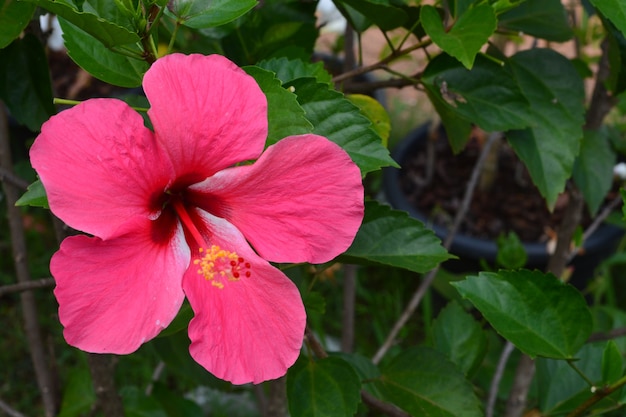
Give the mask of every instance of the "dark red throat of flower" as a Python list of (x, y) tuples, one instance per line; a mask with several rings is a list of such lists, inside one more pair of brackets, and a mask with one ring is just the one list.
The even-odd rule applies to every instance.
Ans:
[(231, 281), (238, 281), (243, 277), (249, 278), (252, 275), (251, 270), (251, 264), (236, 253), (221, 248), (217, 245), (207, 245), (202, 235), (190, 217), (182, 202), (178, 199), (173, 199), (172, 203), (173, 207), (186, 231), (192, 236), (196, 243), (198, 248), (198, 258), (194, 259), (193, 263), (199, 267), (197, 273), (202, 276), (214, 286), (219, 289), (223, 289), (226, 282)]

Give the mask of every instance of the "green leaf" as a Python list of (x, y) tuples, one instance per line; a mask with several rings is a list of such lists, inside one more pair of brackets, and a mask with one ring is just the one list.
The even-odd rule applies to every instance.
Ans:
[[(107, 48), (102, 44), (79, 28), (63, 18), (59, 18), (68, 54), (77, 64), (95, 77), (110, 84), (125, 87), (136, 87), (140, 85), (144, 74), (149, 66), (146, 61), (137, 59), (116, 53)], [(140, 55), (141, 50), (133, 45), (132, 49)]]
[(608, 42), (608, 51), (609, 67), (611, 70), (606, 81), (607, 89), (612, 92), (615, 97), (626, 90), (626, 66), (622, 64), (626, 61), (626, 38), (624, 34), (615, 28), (613, 24), (607, 21), (604, 21), (604, 25), (607, 31), (606, 38)]
[(175, 0), (169, 2), (167, 10), (180, 21), (183, 25), (196, 29), (216, 27), (230, 22), (240, 17), (252, 9), (257, 4), (257, 0), (217, 0), (207, 1), (185, 0)]
[(383, 106), (377, 100), (370, 96), (361, 94), (351, 94), (346, 97), (361, 110), (361, 111), (370, 121), (374, 130), (382, 139), (383, 146), (388, 147), (388, 141), (391, 131), (391, 123), (389, 115)]
[(23, 38), (15, 41), (0, 51), (0, 98), (4, 100), (14, 118), (20, 123), (26, 126), (33, 132), (39, 131), (42, 123), (56, 112), (53, 102), (53, 96), (46, 55), (43, 47), (36, 37), (30, 33)]
[(41, 207), (49, 209), (49, 206), (47, 197), (46, 192), (40, 180), (38, 179), (28, 186), (27, 191), (16, 201), (15, 206), (28, 206)]
[[(208, 372), (200, 365), (194, 361), (189, 353), (189, 346), (190, 342), (188, 337), (187, 332), (180, 331), (165, 337), (158, 337), (149, 342), (150, 347), (154, 348), (159, 357), (167, 366), (169, 372), (182, 382), (200, 385), (206, 385), (211, 386), (217, 383), (222, 383), (218, 379)], [(223, 384), (229, 385), (224, 382)]]
[(169, 417), (195, 417), (204, 415), (201, 407), (193, 401), (190, 400), (177, 393), (168, 386), (166, 384), (157, 382), (154, 385), (153, 393), (151, 397), (157, 400), (161, 406), (167, 413)]
[(307, 316), (312, 312), (324, 314), (326, 309), (326, 300), (323, 295), (318, 292), (310, 291), (303, 295), (303, 303), (307, 312)]
[(62, 2), (51, 0), (28, 0), (64, 19), (79, 28), (87, 34), (101, 42), (105, 47), (110, 47), (129, 44), (139, 42), (140, 38), (135, 32), (99, 17), (94, 14), (85, 12), (81, 12), (75, 9), (68, 4)]
[(531, 104), (532, 116), (528, 119), (530, 127), (526, 130), (507, 132), (507, 138), (521, 160), (525, 163), (535, 184), (546, 199), (549, 207), (553, 207), (559, 194), (563, 191), (567, 180), (571, 177), (574, 161), (579, 151), (580, 141), (583, 137), (584, 111), (584, 89), (583, 82), (572, 63), (563, 56), (552, 50), (535, 48), (515, 54), (509, 61), (514, 75), (523, 93)]
[(361, 384), (358, 375), (348, 363), (337, 357), (330, 357), (316, 361), (305, 359), (299, 362), (288, 371), (287, 378), (287, 395), (290, 414), (294, 417), (325, 417), (330, 416), (337, 417), (341, 416), (350, 417), (354, 415), (360, 400), (360, 390)]
[(501, 271), (497, 273), (482, 272), (477, 276), (470, 276), (464, 281), (452, 283), (464, 298), (469, 299), (496, 331), (514, 344), (522, 351), (532, 357), (541, 356), (559, 359), (571, 359), (589, 337), (592, 327), (591, 314), (581, 293), (571, 286), (560, 281), (553, 275), (537, 271), (519, 270), (517, 271)]
[(505, 29), (548, 40), (549, 41), (564, 42), (572, 38), (573, 32), (570, 26), (567, 13), (564, 6), (560, 0), (526, 0), (521, 2), (513, 9), (498, 16), (498, 22), (501, 27)]
[(325, 70), (323, 62), (310, 63), (295, 59), (289, 59), (284, 57), (260, 61), (257, 66), (269, 71), (276, 73), (276, 77), (284, 84), (288, 83), (299, 78), (314, 77), (319, 83), (332, 84), (332, 76)]
[(496, 257), (496, 261), (498, 265), (506, 269), (515, 269), (523, 267), (527, 261), (527, 254), (521, 241), (515, 232), (511, 231), (510, 233), (498, 237), (497, 241), (498, 251)]
[(472, 129), (472, 123), (461, 117), (456, 111), (456, 109), (448, 105), (441, 95), (436, 94), (430, 89), (426, 89), (426, 93), (438, 114), (444, 127), (448, 141), (452, 149), (455, 154), (463, 150), (470, 137)]
[(443, 106), (458, 117), (474, 123), (487, 132), (504, 131), (529, 127), (529, 120), (532, 115), (528, 101), (507, 69), (482, 56), (477, 56), (471, 71), (462, 66), (457, 60), (445, 54), (441, 54), (430, 62), (424, 72), (422, 80), (430, 96), (438, 97), (439, 106)]
[(602, 359), (602, 380), (604, 384), (609, 385), (618, 381), (622, 376), (624, 367), (621, 353), (615, 341), (609, 339), (604, 349)]
[(433, 349), (422, 347), (414, 347), (405, 350), (388, 364), (381, 369), (382, 377), (375, 383), (387, 400), (392, 402), (414, 416), (443, 417), (479, 417), (483, 416), (480, 403), (475, 395), (471, 384), (467, 381), (462, 373), (441, 353)]
[(456, 302), (452, 301), (441, 311), (433, 324), (434, 347), (457, 365), (460, 370), (469, 378), (478, 370), (487, 351), (487, 340), (486, 335), (479, 323)]
[(89, 370), (86, 366), (72, 368), (69, 372), (63, 393), (63, 396), (58, 417), (76, 417), (85, 415), (90, 411), (96, 400), (96, 396), (93, 388), (91, 376)]
[(222, 40), (223, 54), (238, 63), (255, 64), (260, 61), (272, 57), (284, 56), (289, 58), (308, 59), (312, 53), (319, 34), (316, 25), (315, 10), (316, 2), (293, 0), (264, 0), (262, 5), (236, 22), (238, 27)]
[[(566, 361), (540, 358), (536, 362), (536, 375), (538, 399), (538, 404), (543, 415), (563, 416), (573, 411), (591, 397), (593, 393), (588, 384)], [(576, 354), (577, 359), (573, 364), (581, 372), (598, 388), (604, 385), (602, 364), (607, 348), (604, 343), (591, 343), (583, 346)], [(619, 390), (590, 409), (592, 410), (614, 407), (622, 391)], [(617, 370), (621, 371), (619, 365)], [(611, 373), (617, 371), (612, 369)]]
[(604, 200), (613, 183), (613, 168), (616, 162), (617, 156), (611, 146), (607, 131), (605, 129), (598, 131), (585, 131), (581, 145), (580, 152), (575, 162), (573, 170), (573, 177), (576, 184), (581, 191), (592, 215), (595, 214)]
[(0, 29), (0, 49), (4, 48), (20, 35), (20, 34), (29, 23), (34, 13), (36, 7), (35, 5), (15, 0), (0, 0)]
[(389, 0), (341, 0), (340, 3), (349, 6), (364, 16), (384, 31), (388, 31), (402, 26), (408, 18), (407, 14), (400, 8), (393, 6)]
[(363, 174), (380, 169), (385, 166), (397, 166), (382, 143), (382, 139), (372, 130), (370, 121), (361, 114), (360, 110), (340, 93), (330, 89), (327, 84), (318, 83), (314, 78), (300, 78), (288, 84), (294, 88), (299, 102), (305, 112), (306, 117), (314, 126), (313, 133), (324, 136), (341, 146), (358, 166)]
[(420, 18), (425, 31), (437, 45), (450, 55), (458, 59), (466, 68), (471, 69), (476, 55), (485, 44), (496, 29), (497, 21), (493, 8), (487, 4), (483, 4), (471, 8), (464, 13), (460, 17), (448, 31), (444, 27), (440, 16), (436, 9), (432, 6), (425, 5), (421, 7)]
[(338, 357), (348, 362), (357, 373), (365, 390), (378, 397), (382, 396), (373, 382), (375, 380), (381, 376), (380, 371), (376, 365), (368, 358), (358, 353), (334, 352), (330, 352), (329, 355), (333, 357)]
[(120, 393), (124, 407), (124, 415), (127, 417), (168, 417), (168, 416), (162, 405), (153, 397), (146, 396), (138, 387), (133, 386), (123, 387)]
[(624, 36), (626, 36), (626, 3), (621, 0), (590, 0), (591, 4), (597, 9), (617, 27), (621, 31)]
[(286, 89), (282, 87), (281, 81), (272, 72), (256, 67), (250, 66), (243, 69), (256, 80), (264, 94), (266, 95), (268, 104), (268, 135), (266, 146), (273, 144), (288, 136), (309, 133), (314, 129), (311, 123), (306, 119), (304, 110), (300, 106), (295, 95)]
[(365, 207), (365, 215), (360, 229), (352, 244), (343, 256), (349, 261), (365, 260), (381, 264), (402, 268), (421, 273), (429, 271), (441, 262), (453, 257), (441, 245), (439, 238), (419, 221), (409, 216), (406, 212), (394, 210), (387, 206), (374, 201), (367, 201)]

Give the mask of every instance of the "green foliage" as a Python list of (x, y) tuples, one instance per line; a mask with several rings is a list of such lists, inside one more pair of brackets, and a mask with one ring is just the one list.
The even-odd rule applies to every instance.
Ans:
[(511, 232), (507, 234), (499, 236), (497, 240), (498, 250), (496, 258), (496, 261), (498, 265), (506, 269), (517, 269), (526, 265), (527, 259), (527, 254), (523, 245), (523, 244), (515, 232)]
[(527, 0), (520, 3), (514, 8), (504, 13), (498, 17), (498, 22), (500, 26), (508, 30), (519, 32), (551, 41), (560, 42), (564, 42), (572, 38), (573, 33), (568, 20), (567, 12), (563, 4), (560, 0)]
[(590, 2), (601, 14), (607, 18), (626, 36), (626, 4), (619, 0), (590, 0)]
[[(426, 291), (417, 318), (400, 330), (380, 364), (369, 357), (383, 341), (421, 281), (420, 276), (452, 258), (429, 226), (379, 202), (367, 200), (361, 227), (348, 251), (324, 265), (280, 265), (300, 287), (310, 326), (327, 346), (333, 346), (351, 309), (341, 289), (349, 287), (348, 270), (354, 272), (355, 353), (335, 352), (315, 358), (307, 345), (286, 378), (289, 413), (295, 417), (374, 415), (381, 411), (361, 401), (363, 392), (415, 416), (446, 417), (480, 417), (503, 345), (509, 340), (518, 348), (506, 367), (497, 400), (504, 403), (513, 380), (516, 360), (522, 352), (538, 359), (531, 397), (542, 415), (564, 415), (585, 404), (587, 412), (615, 416), (626, 401), (624, 370), (625, 339), (589, 342), (591, 331), (604, 332), (626, 327), (625, 302), (618, 296), (625, 255), (621, 252), (604, 264), (589, 288), (592, 301), (583, 299), (582, 292), (545, 272), (521, 270), (528, 257), (514, 232), (498, 238), (497, 272), (471, 271), (466, 279), (442, 268), (433, 284), (436, 292)], [(603, 105), (613, 106), (613, 98), (626, 91), (626, 6), (619, 0), (590, 0), (600, 20), (585, 14), (573, 24), (567, 6), (559, 0), (451, 0), (435, 6), (401, 0), (337, 0), (333, 1), (357, 33), (358, 41), (369, 42), (368, 34), (384, 32), (385, 49), (374, 66), (367, 68), (369, 55), (359, 53), (363, 70), (380, 69), (380, 84), (420, 86), (441, 119), (454, 153), (463, 150), (473, 128), (504, 133), (551, 209), (572, 179), (584, 198), (592, 215), (597, 213), (612, 185), (617, 143), (608, 127), (583, 132), (586, 119), (593, 111), (582, 77), (595, 77), (610, 92)], [(0, 0), (0, 96), (15, 120), (35, 133), (56, 111), (44, 49), (37, 35), (35, 7), (58, 15), (69, 56), (88, 73), (109, 85), (137, 88), (155, 58), (166, 51), (220, 53), (234, 61), (256, 80), (268, 100), (268, 146), (288, 136), (309, 133), (322, 134), (345, 149), (361, 170), (369, 191), (377, 192), (378, 172), (382, 167), (397, 167), (386, 148), (391, 127), (385, 106), (366, 95), (343, 95), (342, 88), (352, 89), (350, 74), (330, 74), (321, 62), (310, 62), (319, 38), (314, 1), (288, 0), (176, 0)], [(134, 354), (120, 359), (117, 375), (126, 415), (160, 417), (210, 415), (259, 416), (250, 386), (235, 387), (210, 375), (188, 355), (189, 340), (185, 330), (194, 313), (187, 302), (169, 327)], [(63, 386), (59, 417), (93, 414), (98, 394), (86, 364), (62, 343), (55, 302), (49, 290), (36, 293), (43, 320), (55, 323), (47, 328)], [(7, 325), (0, 362), (10, 364), (0, 385), (0, 397), (14, 403), (28, 415), (44, 415), (39, 405), (33, 405), (32, 370), (26, 360), (17, 363), (9, 349), (28, 351), (24, 335), (17, 325), (18, 297), (1, 293), (0, 311)], [(50, 254), (58, 249), (44, 210), (22, 209), (20, 220), (27, 229), (32, 277), (47, 276)], [(520, 34), (552, 42), (564, 42), (575, 36), (581, 46), (573, 62), (567, 54), (544, 48), (507, 48), (512, 43), (533, 42)], [(48, 208), (46, 193), (40, 181), (34, 181), (16, 205)], [(26, 171), (29, 139), (21, 139), (13, 141), (12, 154)], [(605, 40), (608, 63), (606, 79), (596, 69), (603, 61), (590, 52)], [(0, 258), (0, 280), (3, 284), (15, 282), (8, 255)], [(395, 61), (423, 50), (427, 59), (405, 60), (420, 67), (408, 74)], [(5, 209), (0, 208), (0, 249), (10, 248)], [(280, 380), (253, 389), (259, 401), (273, 392)], [(625, 112), (619, 108), (606, 120), (619, 126)], [(205, 405), (193, 396), (201, 385), (209, 391)], [(608, 392), (607, 398), (590, 405), (594, 392)], [(14, 397), (27, 384), (28, 393)], [(26, 382), (12, 383), (24, 373)], [(247, 337), (241, 343), (256, 343)]]
[(348, 363), (338, 357), (329, 357), (315, 361), (304, 358), (289, 370), (287, 378), (287, 393), (289, 401), (289, 412), (294, 417), (322, 417), (327, 416), (348, 417), (353, 416), (360, 400), (360, 380), (358, 375)]
[(214, 27), (226, 24), (242, 16), (252, 9), (257, 4), (257, 0), (222, 0), (207, 2), (201, 2), (189, 0), (177, 0), (170, 3), (166, 10), (172, 14), (178, 21), (186, 26), (197, 29)]
[(393, 402), (412, 415), (418, 416), (425, 415), (436, 417), (479, 417), (483, 415), (480, 404), (474, 393), (471, 385), (453, 363), (448, 361), (443, 354), (433, 349), (421, 347), (414, 347), (405, 350), (387, 365), (381, 368), (382, 377), (375, 383), (387, 400)]
[(29, 185), (27, 191), (20, 197), (16, 203), (17, 206), (31, 206), (38, 207), (49, 208), (47, 197), (44, 187), (40, 180), (36, 180), (36, 181)]
[(79, 27), (63, 19), (59, 18), (69, 56), (81, 67), (97, 78), (110, 84), (125, 87), (136, 87), (140, 85), (144, 74), (149, 66), (147, 62), (139, 59), (142, 50), (135, 45), (128, 46), (128, 50), (136, 55), (135, 57), (121, 54), (108, 49), (104, 44), (93, 37), (89, 36)]
[(504, 131), (527, 127), (532, 116), (528, 100), (522, 93), (519, 86), (506, 68), (485, 57), (477, 56), (471, 71), (464, 67), (455, 59), (445, 54), (441, 54), (433, 59), (425, 69), (422, 81), (429, 94), (439, 99), (439, 105), (461, 118), (476, 124), (486, 131)]
[(93, 388), (91, 376), (89, 371), (85, 366), (76, 368), (70, 372), (64, 388), (62, 400), (59, 413), (59, 417), (77, 417), (89, 412), (96, 400), (96, 395)]
[(362, 114), (358, 108), (337, 91), (331, 90), (327, 84), (318, 83), (314, 78), (301, 78), (287, 84), (295, 93), (307, 119), (314, 126), (313, 133), (324, 136), (336, 143), (346, 150), (353, 160), (360, 168), (363, 174), (380, 169), (382, 166), (396, 166), (388, 151), (382, 144), (382, 140), (371, 127), (371, 122)]
[(480, 366), (487, 351), (487, 337), (480, 324), (456, 302), (452, 301), (442, 310), (433, 324), (433, 331), (434, 347), (439, 351), (445, 354), (447, 358), (453, 362), (467, 377), (473, 376)]
[[(110, 47), (135, 43), (139, 41), (140, 39), (137, 33), (94, 14), (80, 11), (64, 2), (49, 0), (28, 0), (69, 22), (86, 33), (87, 36), (82, 35), (79, 37), (90, 39), (95, 39), (102, 43), (105, 47)], [(75, 36), (68, 36), (72, 38)]]
[(472, 68), (476, 55), (494, 32), (496, 28), (497, 21), (493, 8), (485, 3), (471, 8), (461, 15), (450, 29), (444, 28), (439, 14), (434, 7), (426, 5), (421, 7), (420, 19), (426, 32), (431, 38), (443, 51), (456, 58), (468, 69)]
[(22, 31), (28, 24), (32, 17), (36, 7), (35, 5), (15, 0), (0, 0), (0, 26), (3, 30), (0, 31), (0, 49), (4, 48), (17, 38)]
[(573, 177), (576, 184), (582, 192), (590, 212), (595, 215), (612, 185), (613, 175), (613, 170), (617, 157), (610, 144), (607, 129), (599, 131), (585, 131), (581, 145), (580, 152), (573, 169)]
[(584, 91), (582, 79), (570, 61), (555, 51), (548, 49), (533, 49), (520, 52), (513, 56), (510, 61), (514, 77), (524, 96), (530, 104), (530, 117), (526, 129), (507, 133), (507, 138), (519, 157), (526, 165), (535, 184), (545, 198), (549, 207), (553, 207), (559, 194), (564, 190), (566, 181), (571, 177), (574, 161), (578, 153), (581, 140), (583, 136), (582, 126), (584, 122)]
[(44, 51), (41, 45), (33, 35), (27, 35), (22, 39), (18, 39), (0, 51), (0, 97), (10, 109), (12, 114), (20, 123), (25, 125), (32, 131), (38, 131), (42, 123), (55, 113), (55, 109), (53, 105), (52, 89)]
[(520, 270), (518, 271), (501, 271), (497, 273), (482, 272), (477, 276), (470, 276), (464, 281), (453, 283), (463, 297), (469, 299), (496, 331), (514, 344), (523, 352), (532, 357), (541, 356), (558, 359), (572, 359), (590, 335), (592, 327), (592, 319), (583, 296), (573, 287), (563, 283), (552, 275), (536, 271)]
[(357, 31), (363, 31), (373, 23), (385, 31), (391, 30), (402, 26), (406, 21), (409, 18), (403, 9), (394, 5), (392, 1), (386, 0), (342, 0), (337, 2), (338, 6), (343, 8), (346, 17), (351, 21), (352, 25)]
[(266, 145), (271, 145), (288, 136), (309, 133), (313, 130), (312, 124), (306, 119), (304, 110), (299, 105), (295, 95), (286, 89), (282, 87), (281, 80), (277, 78), (272, 72), (256, 67), (247, 67), (244, 68), (249, 75), (253, 76), (266, 96), (268, 103), (268, 125), (269, 129)]
[(408, 216), (405, 212), (394, 210), (385, 205), (372, 201), (367, 201), (363, 223), (353, 243), (343, 256), (348, 261), (354, 261), (365, 260), (418, 272), (427, 272), (443, 261), (448, 260), (451, 256), (440, 244), (440, 240), (420, 222)]

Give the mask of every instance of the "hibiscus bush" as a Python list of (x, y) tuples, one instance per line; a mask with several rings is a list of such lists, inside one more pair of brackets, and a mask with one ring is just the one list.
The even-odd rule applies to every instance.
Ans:
[[(5, 324), (0, 339), (0, 410), (7, 415), (84, 416), (421, 416), (444, 417), (621, 414), (626, 398), (624, 369), (626, 305), (620, 297), (619, 274), (626, 262), (619, 247), (582, 289), (568, 284), (568, 263), (584, 250), (584, 241), (606, 217), (622, 222), (613, 209), (622, 202), (619, 195), (603, 211), (619, 153), (624, 151), (623, 93), (626, 88), (626, 9), (620, 0), (581, 2), (565, 6), (558, 0), (427, 2), (404, 0), (333, 0), (346, 31), (337, 38), (338, 69), (316, 50), (323, 27), (314, 0), (19, 0), (0, 0), (0, 175), (4, 216), (0, 246), (0, 310)], [(549, 209), (564, 200), (567, 204), (546, 271), (524, 269), (524, 253), (514, 235), (500, 241), (499, 264), (458, 276), (444, 269), (454, 228), (445, 243), (425, 224), (386, 204), (380, 193), (380, 171), (400, 168), (389, 153), (389, 115), (373, 93), (384, 88), (416, 88), (434, 108), (456, 153), (464, 148), (473, 127), (503, 136), (524, 164)], [(77, 78), (93, 82), (94, 90), (78, 100), (63, 83), (72, 67), (50, 49), (53, 16), (62, 35), (62, 53), (80, 67)], [(382, 35), (380, 57), (364, 59), (361, 47), (369, 33)], [(561, 45), (575, 39), (578, 55), (566, 56)], [(419, 63), (417, 72), (393, 66), (409, 59)], [(596, 218), (585, 231), (580, 227), (584, 210)], [(466, 191), (468, 202), (475, 182)]]

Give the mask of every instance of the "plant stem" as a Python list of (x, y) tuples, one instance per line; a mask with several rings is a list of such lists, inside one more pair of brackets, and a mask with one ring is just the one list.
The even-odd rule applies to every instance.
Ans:
[(0, 297), (11, 293), (27, 291), (35, 289), (54, 287), (55, 281), (53, 278), (45, 278), (39, 280), (33, 281), (23, 282), (15, 284), (0, 286)]
[(178, 31), (181, 25), (179, 21), (177, 20), (176, 19), (175, 24), (167, 49), (167, 54), (170, 54), (173, 50), (173, 49)]
[(593, 382), (575, 365), (574, 360), (570, 359), (566, 361), (571, 368), (591, 387), (593, 388), (595, 386)]
[[(383, 401), (375, 397), (365, 390), (361, 390), (361, 400), (372, 409), (379, 411), (390, 417), (412, 417), (407, 413), (394, 405)], [(305, 341), (306, 343), (317, 357), (321, 359), (327, 358), (328, 354), (307, 325), (305, 333)]]
[[(376, 353), (372, 359), (373, 364), (378, 364), (394, 343), (398, 334), (415, 311), (434, 280), (439, 269), (439, 265), (424, 276), (423, 280), (414, 294), (403, 312), (394, 325), (383, 344)], [(466, 188), (463, 200), (459, 209), (456, 214), (453, 224), (446, 236), (443, 245), (446, 249), (449, 249), (461, 223), (467, 212), (476, 187), (477, 183), (488, 153), (492, 145), (499, 136), (499, 134), (490, 134), (473, 169), (470, 179)]]
[(14, 409), (6, 403), (4, 401), (0, 400), (0, 411), (4, 412), (6, 414), (10, 417), (26, 417), (25, 415), (18, 411)]
[[(33, 365), (35, 372), (35, 376), (42, 398), (45, 416), (54, 417), (58, 408), (56, 396), (56, 388), (53, 382), (55, 379), (49, 366), (50, 361), (45, 352), (38, 320), (38, 314), (36, 300), (32, 291), (25, 291), (20, 294), (24, 326)], [(9, 221), (9, 229), (15, 269), (18, 282), (23, 284), (31, 281), (27, 260), (27, 248), (21, 211), (15, 204), (22, 192), (10, 183), (2, 182), (7, 205), (7, 213)], [(0, 100), (0, 166), (9, 172), (13, 171), (6, 110), (4, 103)]]
[(376, 63), (371, 65), (359, 67), (339, 75), (333, 78), (333, 82), (337, 83), (368, 72), (385, 67), (389, 63), (401, 56), (406, 55), (415, 50), (423, 48), (431, 44), (433, 42), (429, 39), (426, 40), (399, 51), (395, 51), (383, 59)]
[(9, 182), (14, 186), (19, 188), (22, 190), (26, 190), (30, 184), (26, 181), (4, 168), (4, 167), (0, 166), (0, 182)]
[(515, 347), (510, 341), (506, 341), (505, 345), (502, 351), (499, 359), (491, 382), (486, 409), (486, 417), (493, 417), (500, 384), (509, 358)]
[(342, 332), (341, 349), (344, 352), (352, 352), (354, 343), (355, 306), (356, 298), (357, 267), (354, 265), (343, 265), (344, 274), (343, 297)]
[(605, 386), (595, 390), (594, 394), (576, 409), (574, 411), (567, 415), (567, 417), (579, 417), (592, 406), (613, 393), (617, 390), (623, 387), (626, 383), (626, 375), (619, 380), (609, 386)]

